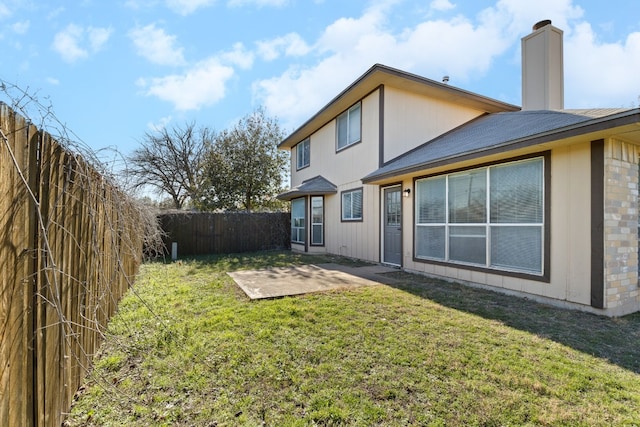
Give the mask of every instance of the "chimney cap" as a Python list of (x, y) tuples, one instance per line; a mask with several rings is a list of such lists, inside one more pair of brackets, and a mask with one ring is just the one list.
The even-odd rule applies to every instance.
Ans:
[(532, 29), (535, 31), (540, 29), (548, 25), (552, 25), (552, 21), (548, 19), (544, 20), (542, 20), (538, 22), (534, 25)]

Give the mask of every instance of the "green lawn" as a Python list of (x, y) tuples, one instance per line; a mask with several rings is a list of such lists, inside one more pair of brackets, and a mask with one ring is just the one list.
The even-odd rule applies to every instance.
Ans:
[(135, 288), (124, 300), (109, 327), (108, 336), (93, 370), (68, 419), (68, 425), (301, 426), (381, 426), (468, 425), (489, 426), (554, 425), (587, 426), (640, 425), (640, 315), (611, 319), (539, 305), (530, 301), (402, 273), (393, 273), (400, 284), (393, 287), (384, 285), (298, 297), (250, 302), (227, 275), (226, 271), (328, 261), (280, 252), (264, 253), (180, 261), (172, 264), (151, 263), (143, 266)]

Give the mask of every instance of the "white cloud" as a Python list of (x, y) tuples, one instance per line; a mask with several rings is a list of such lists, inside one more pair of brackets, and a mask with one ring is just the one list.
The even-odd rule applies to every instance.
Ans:
[(55, 34), (52, 48), (61, 55), (64, 60), (68, 62), (73, 62), (88, 57), (90, 53), (94, 53), (100, 50), (108, 40), (112, 32), (112, 29), (90, 27), (84, 28), (70, 23), (65, 29)]
[(46, 80), (48, 83), (54, 86), (58, 86), (60, 83), (61, 82), (57, 79), (52, 77), (47, 77)]
[[(554, 25), (565, 31), (565, 99), (580, 99), (580, 106), (597, 106), (601, 101), (611, 106), (611, 100), (623, 98), (637, 103), (640, 92), (640, 80), (637, 76), (640, 65), (640, 33), (632, 33), (623, 41), (607, 44), (598, 41), (591, 27), (583, 25), (584, 10), (571, 0), (538, 0), (532, 2), (517, 0), (498, 0), (494, 6), (483, 9), (475, 17), (458, 15), (449, 19), (425, 20), (397, 32), (390, 30), (390, 19), (396, 6), (395, 2), (379, 3), (365, 10), (360, 17), (341, 18), (328, 25), (321, 35), (305, 53), (314, 53), (319, 59), (313, 64), (292, 63), (281, 75), (254, 82), (253, 87), (255, 102), (266, 106), (270, 113), (279, 117), (286, 127), (298, 126), (376, 62), (419, 74), (439, 81), (443, 75), (450, 75), (455, 85), (463, 87), (472, 81), (492, 78), (489, 73), (498, 59), (519, 66), (520, 38), (530, 33), (533, 24), (543, 19), (551, 19)], [(257, 53), (267, 61), (281, 56), (283, 42), (278, 39), (258, 43)], [(431, 2), (439, 7), (447, 7), (444, 2)], [(519, 94), (519, 86), (510, 90)]]
[(438, 11), (447, 11), (457, 7), (448, 0), (433, 0), (430, 4), (430, 9)]
[(259, 7), (281, 7), (289, 3), (289, 0), (229, 0), (227, 5), (234, 7), (252, 5)]
[(217, 58), (211, 58), (196, 65), (182, 74), (176, 74), (148, 80), (140, 79), (137, 84), (144, 88), (146, 95), (156, 97), (173, 103), (177, 110), (196, 110), (215, 103), (225, 97), (226, 83), (234, 74), (233, 68), (221, 64)]
[(269, 40), (256, 42), (258, 54), (263, 60), (270, 61), (277, 59), (282, 54), (292, 57), (306, 55), (312, 48), (296, 33), (290, 33), (284, 36)]
[(30, 21), (28, 20), (24, 20), (26, 21), (21, 21), (14, 23), (11, 27), (14, 33), (22, 35), (22, 34), (26, 34), (29, 29), (30, 25)]
[(89, 41), (90, 47), (92, 52), (96, 52), (100, 50), (104, 46), (108, 40), (113, 30), (109, 28), (102, 28), (88, 27), (86, 31)]
[(172, 115), (160, 118), (157, 122), (151, 122), (147, 123), (147, 127), (150, 131), (154, 132), (158, 132), (166, 128), (173, 119)]
[(8, 6), (2, 3), (0, 3), (0, 19), (2, 19), (11, 16), (11, 11), (8, 7)]
[(243, 69), (249, 69), (252, 67), (254, 60), (254, 54), (246, 49), (242, 43), (235, 43), (231, 51), (224, 52), (220, 55), (220, 59), (227, 63), (238, 66)]
[(59, 53), (65, 61), (72, 62), (88, 56), (88, 52), (84, 49), (80, 47), (81, 41), (83, 34), (83, 29), (80, 27), (70, 23), (65, 29), (54, 36), (53, 49)]
[(176, 46), (176, 36), (166, 34), (163, 29), (156, 28), (155, 24), (151, 24), (144, 27), (139, 27), (135, 28), (129, 32), (129, 36), (133, 42), (139, 55), (156, 64), (163, 65), (184, 65), (183, 48)]
[(169, 8), (176, 13), (185, 16), (190, 14), (201, 8), (210, 6), (214, 4), (217, 0), (166, 0), (166, 3)]
[(342, 18), (329, 25), (312, 48), (322, 55), (322, 59), (314, 65), (306, 67), (294, 64), (280, 76), (253, 83), (254, 95), (258, 102), (267, 107), (271, 113), (278, 116), (289, 126), (296, 125), (316, 111), (375, 63), (381, 63), (438, 79), (445, 74), (455, 75), (458, 81), (468, 81), (473, 75), (486, 73), (494, 57), (503, 53), (510, 44), (500, 36), (500, 29), (474, 24), (465, 18), (457, 17), (448, 21), (427, 21), (394, 35), (387, 29), (387, 16), (392, 3), (370, 7), (360, 18)]
[(590, 24), (583, 22), (576, 26), (571, 37), (565, 38), (565, 99), (572, 100), (573, 105), (566, 105), (566, 107), (584, 108), (593, 107), (624, 107), (637, 106), (640, 95), (640, 80), (639, 76), (640, 64), (640, 32), (635, 32), (628, 35), (625, 40), (614, 43), (606, 43), (599, 41)]
[(570, 22), (580, 19), (584, 14), (584, 10), (573, 3), (575, 0), (537, 0), (533, 1), (511, 0), (499, 0), (494, 7), (485, 8), (479, 15), (479, 22), (486, 27), (492, 26), (501, 29), (504, 36), (510, 43), (519, 43), (519, 38), (531, 32), (532, 26), (537, 22), (544, 19), (551, 19), (554, 26), (567, 31), (571, 28)]
[[(185, 16), (189, 15), (195, 12), (196, 10), (214, 5), (218, 0), (166, 0), (167, 7), (176, 13)], [(252, 6), (259, 7), (281, 7), (288, 4), (290, 0), (227, 0), (227, 6), (232, 7)], [(129, 0), (132, 6), (138, 6), (138, 3), (133, 0)]]

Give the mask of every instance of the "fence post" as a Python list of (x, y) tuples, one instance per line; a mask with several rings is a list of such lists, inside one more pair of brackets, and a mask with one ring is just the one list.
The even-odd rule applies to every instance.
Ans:
[(178, 256), (178, 243), (176, 242), (172, 242), (171, 251), (171, 258), (174, 262), (177, 258)]

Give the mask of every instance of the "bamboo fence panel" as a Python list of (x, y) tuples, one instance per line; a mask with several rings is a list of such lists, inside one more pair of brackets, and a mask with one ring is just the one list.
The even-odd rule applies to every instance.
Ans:
[(0, 245), (0, 322), (2, 326), (0, 364), (0, 425), (60, 426), (100, 344), (107, 322), (116, 309), (119, 300), (129, 288), (141, 262), (145, 228), (142, 210), (80, 157), (67, 151), (48, 133), (39, 130), (4, 104), (0, 104)]

